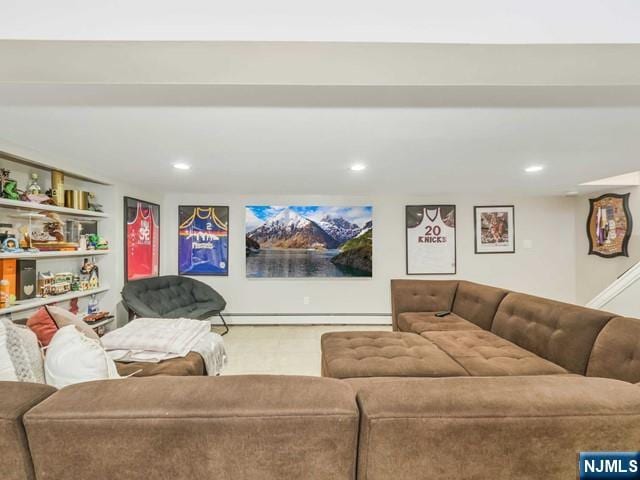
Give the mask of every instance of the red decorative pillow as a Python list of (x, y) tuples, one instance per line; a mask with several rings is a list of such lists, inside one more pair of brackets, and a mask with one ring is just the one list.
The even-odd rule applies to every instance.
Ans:
[(54, 320), (48, 312), (43, 306), (27, 320), (27, 325), (36, 335), (39, 342), (44, 346), (48, 346), (53, 336), (57, 332), (58, 328)]

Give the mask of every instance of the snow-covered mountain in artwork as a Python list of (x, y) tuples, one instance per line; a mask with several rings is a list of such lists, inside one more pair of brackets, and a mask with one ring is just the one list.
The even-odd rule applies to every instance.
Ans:
[[(371, 229), (371, 219), (365, 219), (361, 226), (340, 216), (335, 216), (327, 213), (315, 220), (322, 211), (322, 207), (287, 207), (280, 209), (271, 217), (267, 211), (267, 216), (263, 223), (256, 227), (255, 219), (266, 214), (258, 209), (263, 208), (271, 208), (275, 209), (278, 207), (247, 207), (247, 236), (260, 244), (261, 248), (313, 248), (336, 249), (349, 240), (356, 237), (366, 229)], [(298, 212), (308, 210), (308, 216)]]
[(330, 235), (315, 222), (298, 214), (290, 208), (286, 208), (270, 219), (248, 234), (249, 238), (259, 243), (262, 248), (268, 247), (285, 248), (323, 248), (330, 249), (337, 248), (341, 242)]
[(247, 206), (245, 221), (246, 245), (246, 272), (248, 277), (303, 277), (372, 276), (372, 207), (300, 206)]

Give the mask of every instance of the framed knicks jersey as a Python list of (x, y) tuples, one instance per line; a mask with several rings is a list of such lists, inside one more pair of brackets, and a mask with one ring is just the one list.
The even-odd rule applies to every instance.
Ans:
[(160, 257), (160, 207), (156, 204), (124, 196), (125, 240), (125, 281), (147, 278), (159, 275)]
[(178, 206), (178, 241), (179, 275), (201, 275), (224, 276), (228, 275), (228, 253), (229, 245), (228, 241), (229, 207), (225, 206)]
[(447, 274), (456, 274), (456, 205), (413, 205), (406, 207), (406, 262), (408, 275)]

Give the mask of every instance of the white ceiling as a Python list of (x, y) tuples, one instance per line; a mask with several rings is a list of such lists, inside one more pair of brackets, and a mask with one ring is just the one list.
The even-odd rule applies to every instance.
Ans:
[(182, 0), (178, 2), (174, 0), (0, 0), (0, 39), (91, 40), (209, 40), (274, 41), (395, 42), (437, 43), (632, 43), (640, 41), (640, 6), (638, 0), (393, 0), (324, 0), (320, 2), (293, 0)]
[[(586, 88), (581, 89), (499, 88), (361, 88), (295, 87), (89, 86), (44, 87), (0, 85), (0, 138), (81, 165), (104, 176), (133, 184), (140, 182), (167, 191), (258, 193), (325, 194), (503, 192), (535, 195), (561, 194), (586, 181), (638, 170), (640, 146), (640, 91), (636, 89)], [(548, 167), (541, 174), (527, 175), (522, 170), (532, 163)], [(183, 160), (194, 166), (190, 172), (176, 172), (170, 165)], [(348, 166), (357, 160), (370, 167), (362, 173), (350, 172)]]

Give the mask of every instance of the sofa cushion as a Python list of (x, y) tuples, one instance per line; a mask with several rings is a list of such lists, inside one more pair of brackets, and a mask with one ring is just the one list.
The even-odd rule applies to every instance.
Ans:
[(463, 368), (430, 342), (416, 334), (400, 332), (334, 332), (324, 334), (321, 339), (323, 376), (337, 378), (407, 376), (423, 377), (438, 376), (453, 376), (468, 375)]
[[(358, 410), (352, 389), (343, 382), (332, 379), (312, 377), (243, 375), (216, 377), (178, 377), (132, 378), (116, 381), (98, 381), (67, 387), (25, 415), (24, 421), (37, 478), (52, 480), (84, 479), (105, 480), (156, 478), (177, 480), (214, 479), (275, 480), (282, 479), (354, 480), (358, 426)], [(69, 448), (51, 448), (52, 445), (69, 445)]]
[(136, 377), (145, 377), (161, 375), (178, 376), (201, 376), (206, 374), (206, 370), (203, 358), (199, 353), (194, 352), (190, 352), (184, 357), (180, 357), (162, 361), (158, 363), (138, 362), (115, 362), (119, 374), (123, 376), (127, 376), (132, 374)]
[(590, 358), (587, 370), (587, 376), (591, 376), (613, 378), (633, 383), (640, 382), (640, 319), (618, 317), (611, 320), (603, 329), (597, 338)]
[(490, 330), (494, 317), (499, 305), (509, 291), (493, 287), (466, 281), (460, 281), (456, 293), (452, 308), (454, 313), (486, 330)]
[(494, 333), (546, 359), (559, 365), (573, 373), (584, 375), (590, 354), (597, 336), (604, 326), (614, 316), (608, 313), (537, 297), (516, 293), (509, 293), (499, 306), (491, 330)]
[(468, 330), (480, 329), (481, 328), (454, 313), (441, 317), (434, 316), (436, 312), (406, 312), (398, 315), (398, 326), (400, 331), (417, 333), (419, 334), (426, 331), (445, 331)]
[(35, 383), (13, 382), (0, 382), (0, 479), (5, 480), (31, 480), (35, 479), (29, 448), (22, 421), (24, 413), (54, 393), (56, 389), (50, 386)]
[(433, 312), (447, 310), (451, 310), (452, 305), (456, 290), (458, 285), (458, 281), (437, 281), (415, 280), (401, 280), (395, 279), (391, 281), (392, 307), (392, 319), (394, 330), (398, 330), (398, 317), (401, 313), (408, 312)]
[(473, 330), (469, 331), (439, 332), (426, 332), (421, 335), (428, 339), (449, 355), (464, 368), (472, 376), (534, 375), (567, 373), (565, 369), (546, 360), (510, 342), (484, 330)]
[(614, 380), (566, 376), (534, 376), (530, 377), (511, 377), (396, 379), (386, 382), (371, 382), (367, 385), (359, 384), (357, 398), (361, 413), (358, 476), (359, 480), (470, 479), (510, 480), (515, 479), (562, 480), (576, 478), (576, 451), (635, 451), (640, 443), (640, 388)]

